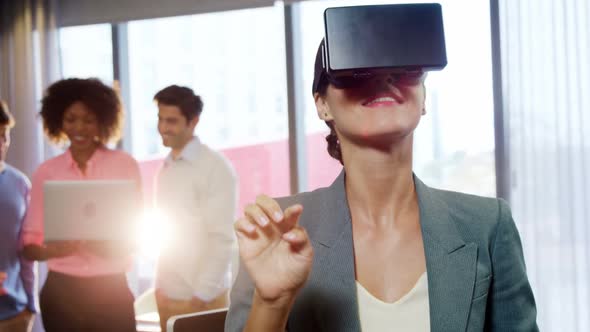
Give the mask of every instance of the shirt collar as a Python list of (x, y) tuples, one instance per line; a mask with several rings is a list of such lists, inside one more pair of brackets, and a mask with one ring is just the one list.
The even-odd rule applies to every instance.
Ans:
[(202, 144), (200, 140), (197, 136), (193, 136), (193, 137), (186, 145), (181, 152), (179, 156), (175, 160), (172, 156), (171, 152), (169, 153), (165, 160), (166, 163), (169, 163), (180, 160), (185, 160), (190, 162), (194, 162), (198, 159), (199, 151)]
[[(95, 164), (100, 159), (103, 154), (104, 150), (103, 152), (104, 147), (99, 145), (87, 162), (86, 165), (87, 165), (87, 169)], [(65, 153), (65, 157), (67, 162), (70, 167), (75, 168), (79, 168), (77, 163), (74, 159), (72, 155), (71, 150), (68, 148)]]

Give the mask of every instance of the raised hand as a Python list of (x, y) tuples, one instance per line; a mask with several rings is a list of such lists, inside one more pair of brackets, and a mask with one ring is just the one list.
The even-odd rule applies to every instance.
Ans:
[(303, 210), (301, 205), (293, 205), (282, 211), (278, 203), (268, 196), (262, 195), (257, 197), (256, 203), (246, 206), (244, 216), (236, 221), (235, 228), (238, 239), (240, 257), (255, 285), (257, 295), (265, 302), (272, 303), (279, 301), (290, 302), (306, 281), (311, 269), (313, 257), (313, 249), (306, 232), (298, 223), (299, 218)]

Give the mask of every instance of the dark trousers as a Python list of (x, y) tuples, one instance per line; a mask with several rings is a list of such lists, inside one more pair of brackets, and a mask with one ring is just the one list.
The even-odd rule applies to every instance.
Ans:
[(133, 304), (134, 298), (128, 287), (125, 274), (88, 277), (77, 277), (50, 271), (44, 286), (40, 294), (40, 302), (42, 319), (46, 332), (77, 331), (89, 331), (132, 332), (136, 331), (135, 317)]

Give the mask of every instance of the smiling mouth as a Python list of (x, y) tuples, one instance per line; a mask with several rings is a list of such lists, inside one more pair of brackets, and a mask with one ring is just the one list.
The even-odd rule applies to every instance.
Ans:
[(88, 140), (89, 139), (85, 136), (81, 136), (77, 135), (72, 137), (72, 141), (79, 142), (83, 142)]
[(380, 93), (375, 94), (365, 99), (362, 105), (367, 107), (390, 106), (396, 104), (403, 104), (405, 100), (403, 96), (397, 92), (393, 90), (383, 91)]
[(379, 97), (370, 99), (363, 103), (363, 106), (369, 107), (390, 106), (396, 104), (400, 104), (400, 103), (396, 98), (389, 96), (381, 96), (383, 97)]

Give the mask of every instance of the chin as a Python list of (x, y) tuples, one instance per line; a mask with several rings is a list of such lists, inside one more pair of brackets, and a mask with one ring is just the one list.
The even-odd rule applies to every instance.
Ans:
[(377, 130), (365, 131), (359, 132), (354, 135), (352, 140), (356, 142), (361, 145), (380, 146), (388, 147), (392, 144), (398, 143), (404, 140), (404, 138), (411, 137), (414, 130), (414, 128), (395, 128), (397, 129), (383, 130)]
[(162, 145), (166, 147), (170, 147), (171, 145), (171, 143), (169, 139), (164, 139), (163, 137), (162, 141)]
[(70, 147), (76, 150), (86, 150), (90, 149), (95, 145), (92, 143), (87, 143), (83, 144), (75, 143), (70, 143)]
[(394, 137), (402, 137), (406, 136), (410, 134), (415, 130), (416, 126), (401, 126), (395, 125), (397, 126), (391, 126), (379, 128), (365, 128), (361, 130), (358, 134), (360, 137), (372, 140), (379, 139), (385, 139)]

